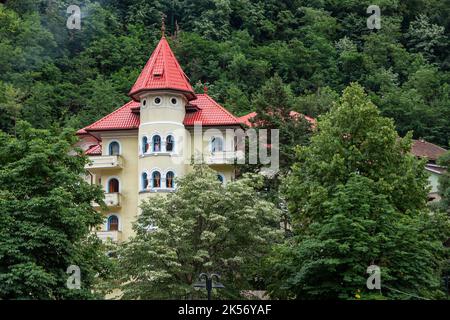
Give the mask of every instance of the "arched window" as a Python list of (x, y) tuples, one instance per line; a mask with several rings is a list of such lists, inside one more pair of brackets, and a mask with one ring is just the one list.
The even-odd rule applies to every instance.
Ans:
[(109, 231), (118, 231), (119, 229), (119, 220), (117, 216), (116, 215), (113, 215), (109, 216), (107, 224), (108, 230)]
[(115, 193), (119, 192), (119, 183), (118, 179), (114, 178), (113, 178), (109, 180), (108, 185), (108, 193)]
[(223, 141), (221, 137), (212, 137), (211, 142), (211, 152), (222, 152), (223, 150)]
[(148, 182), (148, 177), (147, 173), (143, 172), (145, 173), (142, 173), (142, 190), (146, 190), (148, 188), (149, 180)]
[(172, 152), (174, 148), (174, 137), (172, 135), (168, 135), (166, 138), (166, 151), (168, 152)]
[(174, 173), (171, 171), (170, 171), (166, 173), (166, 188), (174, 188)]
[(109, 144), (109, 155), (119, 155), (120, 153), (120, 146), (118, 142), (116, 141), (114, 141)]
[(224, 181), (224, 176), (220, 174), (219, 175), (218, 173), (217, 178), (223, 185)]
[(144, 136), (142, 140), (142, 152), (145, 153), (148, 151), (149, 147), (149, 145), (148, 140), (146, 136)]
[(161, 137), (159, 135), (155, 135), (154, 137), (153, 135), (153, 140), (152, 143), (153, 141), (152, 149), (153, 147), (153, 152), (157, 152), (161, 151)]
[(161, 176), (160, 172), (156, 171), (152, 173), (152, 188), (160, 188), (161, 186)]

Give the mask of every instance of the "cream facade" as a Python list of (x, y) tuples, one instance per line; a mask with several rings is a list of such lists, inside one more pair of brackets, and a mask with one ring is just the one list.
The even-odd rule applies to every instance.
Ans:
[[(235, 154), (233, 143), (227, 145), (225, 137), (226, 129), (236, 129), (236, 127), (218, 128), (214, 130), (210, 128), (203, 128), (201, 137), (194, 137), (193, 130), (186, 129), (180, 120), (184, 118), (183, 111), (185, 101), (181, 98), (178, 107), (167, 105), (168, 98), (175, 97), (169, 94), (159, 93), (163, 101), (159, 106), (151, 106), (145, 109), (141, 107), (141, 124), (138, 130), (122, 131), (110, 131), (99, 134), (102, 146), (102, 155), (89, 156), (90, 162), (86, 167), (91, 177), (92, 182), (103, 187), (105, 194), (105, 200), (108, 210), (104, 213), (105, 221), (96, 233), (102, 240), (124, 241), (133, 235), (132, 225), (140, 211), (139, 207), (142, 202), (156, 196), (175, 191), (177, 178), (181, 177), (192, 169), (192, 156), (200, 150), (206, 163), (210, 162), (210, 167), (217, 171), (218, 177), (225, 183), (234, 179), (234, 164), (228, 164), (230, 157), (223, 157), (222, 153), (231, 154), (233, 159)], [(211, 147), (212, 139), (222, 136), (222, 151), (212, 152)], [(167, 136), (175, 137), (171, 152), (166, 150)], [(111, 225), (111, 217), (118, 217), (117, 228)], [(119, 183), (116, 190), (111, 182), (114, 178)], [(170, 172), (174, 174), (170, 185), (167, 177)], [(142, 99), (154, 100), (154, 94)], [(159, 138), (159, 146), (152, 143)], [(113, 150), (114, 145), (119, 145), (118, 150)], [(194, 149), (194, 146), (201, 146), (201, 150)]]
[[(144, 201), (176, 191), (178, 178), (183, 176), (191, 170), (194, 157), (201, 160), (217, 171), (217, 177), (223, 184), (234, 179), (234, 163), (236, 156), (234, 141), (227, 129), (237, 130), (242, 127), (240, 121), (206, 94), (195, 94), (187, 78), (170, 48), (167, 40), (163, 36), (136, 81), (129, 94), (132, 100), (117, 110), (77, 132), (80, 138), (78, 145), (83, 148), (90, 161), (86, 166), (87, 174), (86, 181), (102, 186), (105, 193), (105, 202), (108, 209), (103, 212), (105, 220), (96, 232), (101, 239), (110, 239), (114, 241), (125, 241), (133, 235), (132, 225), (140, 213), (140, 205)], [(94, 202), (93, 206), (101, 210), (100, 206)]]

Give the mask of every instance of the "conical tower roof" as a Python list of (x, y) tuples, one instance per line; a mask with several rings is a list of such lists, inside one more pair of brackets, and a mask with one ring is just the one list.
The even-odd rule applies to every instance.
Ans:
[(195, 99), (195, 94), (189, 82), (188, 78), (180, 66), (164, 35), (163, 36), (147, 62), (129, 93), (130, 97), (137, 101), (139, 100), (139, 94), (145, 91), (160, 90), (170, 90), (181, 91), (187, 98), (189, 100)]

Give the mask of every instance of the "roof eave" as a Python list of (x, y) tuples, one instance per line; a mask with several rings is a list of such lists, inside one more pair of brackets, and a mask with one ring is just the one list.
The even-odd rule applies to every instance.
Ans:
[(134, 101), (139, 102), (139, 95), (144, 92), (151, 92), (165, 90), (171, 91), (180, 92), (184, 95), (185, 95), (188, 101), (194, 100), (197, 98), (194, 92), (193, 91), (185, 90), (181, 90), (177, 88), (169, 87), (163, 87), (159, 88), (142, 88), (134, 91), (130, 91), (128, 94)]

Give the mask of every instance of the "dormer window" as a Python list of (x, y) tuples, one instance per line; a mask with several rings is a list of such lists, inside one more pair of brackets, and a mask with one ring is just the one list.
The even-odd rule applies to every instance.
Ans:
[(162, 64), (156, 64), (154, 68), (153, 67), (153, 71), (152, 73), (154, 77), (158, 78), (162, 76), (164, 71), (164, 68)]

